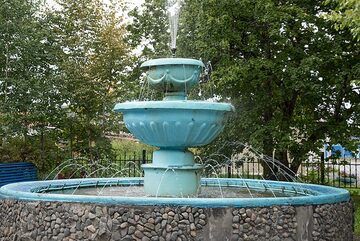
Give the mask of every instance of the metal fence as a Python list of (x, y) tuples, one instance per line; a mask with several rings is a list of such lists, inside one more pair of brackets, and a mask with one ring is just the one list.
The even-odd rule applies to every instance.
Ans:
[[(302, 163), (298, 170), (296, 177), (302, 181), (308, 183), (327, 185), (339, 187), (356, 188), (360, 187), (360, 163), (358, 158), (342, 158), (325, 160), (322, 156), (321, 158), (312, 158)], [(259, 179), (263, 178), (263, 174), (264, 170), (262, 165), (259, 161), (252, 159), (248, 159), (236, 162), (232, 162), (229, 164), (217, 165), (214, 167), (204, 169), (203, 176), (206, 177), (217, 177), (222, 178), (226, 177)], [(141, 167), (142, 164), (151, 163), (153, 154), (144, 150), (140, 153), (124, 153), (117, 156), (116, 160), (113, 161), (119, 169), (123, 170), (122, 174), (131, 177), (135, 177), (144, 176)]]
[(298, 171), (299, 177), (305, 182), (319, 184), (334, 186), (338, 187), (355, 188), (359, 188), (360, 174), (360, 165), (358, 157), (348, 158), (325, 159), (322, 157), (316, 159), (305, 161), (301, 166)]
[(143, 151), (141, 153), (137, 152), (125, 152), (120, 154), (118, 153), (115, 160), (112, 160), (112, 164), (115, 164), (117, 169), (122, 170), (122, 174), (123, 176), (134, 177), (138, 177), (143, 176), (143, 172), (140, 165), (150, 163), (152, 162), (152, 153), (145, 150), (141, 150)]

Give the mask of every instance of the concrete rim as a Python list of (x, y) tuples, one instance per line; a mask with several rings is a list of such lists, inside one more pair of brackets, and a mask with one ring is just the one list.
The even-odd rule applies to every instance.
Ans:
[(136, 101), (120, 103), (116, 104), (114, 111), (117, 112), (123, 112), (132, 110), (143, 109), (169, 109), (173, 110), (173, 109), (196, 110), (207, 110), (232, 112), (236, 110), (231, 104), (227, 103), (223, 103), (204, 101), (177, 100), (170, 101), (166, 101), (162, 100), (163, 101)]
[(202, 67), (206, 67), (205, 66), (202, 61), (193, 59), (183, 58), (160, 58), (156, 59), (152, 59), (145, 62), (141, 64), (140, 68), (155, 66), (174, 65), (193, 65)]
[(273, 188), (284, 188), (287, 190), (306, 190), (314, 195), (290, 197), (264, 198), (166, 198), (144, 197), (99, 196), (68, 195), (35, 193), (34, 190), (50, 185), (59, 186), (66, 184), (69, 185), (76, 185), (81, 183), (89, 187), (97, 184), (114, 183), (133, 185), (139, 185), (143, 184), (143, 178), (102, 178), (98, 179), (76, 179), (47, 181), (25, 182), (9, 184), (0, 188), (0, 196), (10, 199), (32, 201), (67, 202), (82, 203), (99, 203), (113, 205), (146, 206), (182, 206), (205, 207), (219, 208), (220, 207), (258, 207), (281, 206), (298, 206), (328, 204), (347, 202), (351, 199), (348, 190), (338, 188), (311, 184), (295, 183), (247, 179), (224, 179), (206, 178), (202, 179), (202, 185), (208, 184), (226, 186), (234, 186), (246, 183), (252, 188), (263, 188), (264, 185)]

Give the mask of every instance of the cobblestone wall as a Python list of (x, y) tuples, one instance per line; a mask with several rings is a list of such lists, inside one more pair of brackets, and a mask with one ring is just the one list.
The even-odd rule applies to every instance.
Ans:
[(205, 240), (222, 241), (229, 240), (254, 241), (352, 241), (353, 223), (353, 208), (351, 203), (344, 203), (328, 205), (295, 207), (289, 206), (277, 206), (265, 208), (197, 208), (184, 206), (178, 207), (155, 207), (151, 206), (133, 207), (92, 204), (45, 202), (29, 202), (9, 200), (1, 200), (0, 205), (0, 241), (20, 240), (25, 241), (50, 241), (61, 240), (68, 241), (72, 240), (113, 241), (121, 240), (162, 241)]

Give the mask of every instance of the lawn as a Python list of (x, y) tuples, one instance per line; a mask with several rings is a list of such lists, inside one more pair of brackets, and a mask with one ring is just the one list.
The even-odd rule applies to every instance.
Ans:
[(355, 221), (354, 230), (356, 238), (357, 236), (357, 241), (360, 237), (360, 196), (358, 195), (353, 195), (352, 198), (354, 203), (355, 211)]
[(117, 157), (121, 158), (125, 153), (128, 155), (133, 155), (134, 153), (138, 155), (141, 155), (142, 151), (145, 150), (146, 150), (148, 154), (151, 154), (156, 148), (150, 146), (137, 141), (129, 140), (113, 140), (112, 143), (112, 147)]

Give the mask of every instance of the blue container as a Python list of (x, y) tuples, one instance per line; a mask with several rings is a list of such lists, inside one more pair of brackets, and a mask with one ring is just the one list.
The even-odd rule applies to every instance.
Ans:
[(140, 66), (146, 70), (147, 80), (150, 86), (161, 91), (165, 93), (166, 95), (165, 99), (169, 100), (174, 99), (186, 99), (186, 95), (194, 86), (198, 84), (200, 75), (204, 66), (204, 64), (200, 61), (192, 59), (176, 58), (164, 58), (160, 59), (154, 59), (145, 62)]
[(117, 112), (122, 112), (124, 121), (127, 128), (136, 138), (145, 143), (153, 146), (170, 149), (185, 149), (188, 147), (193, 147), (206, 145), (213, 141), (222, 130), (226, 119), (226, 114), (234, 110), (233, 105), (226, 103), (217, 103), (202, 101), (144, 101), (142, 102), (129, 102), (117, 104), (114, 109)]

